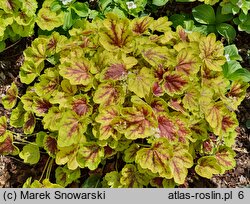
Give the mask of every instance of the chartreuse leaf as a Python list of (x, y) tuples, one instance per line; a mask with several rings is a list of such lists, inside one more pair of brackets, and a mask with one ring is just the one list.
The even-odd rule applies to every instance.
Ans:
[(44, 115), (42, 122), (44, 126), (44, 128), (49, 130), (51, 131), (55, 131), (59, 130), (60, 126), (60, 122), (63, 114), (61, 110), (58, 107), (55, 106), (51, 107), (48, 111), (48, 113)]
[(85, 117), (91, 114), (92, 112), (92, 107), (89, 103), (89, 97), (86, 95), (81, 94), (79, 95), (75, 95), (72, 100), (71, 103), (71, 107), (74, 112), (79, 116), (81, 117)]
[(58, 152), (56, 154), (56, 164), (61, 165), (67, 164), (68, 169), (73, 170), (78, 169), (76, 168), (80, 166), (79, 165), (76, 159), (76, 156), (78, 152), (79, 147), (75, 145), (70, 145), (72, 146), (60, 147), (59, 146)]
[(174, 141), (176, 136), (175, 134), (177, 130), (177, 127), (174, 121), (171, 117), (166, 114), (162, 114), (158, 116), (157, 121), (158, 119), (159, 136), (165, 138), (166, 138), (171, 141)]
[(79, 165), (82, 168), (88, 167), (91, 170), (95, 170), (98, 166), (104, 156), (104, 148), (97, 145), (97, 143), (93, 142), (89, 142), (81, 145), (78, 151), (77, 158), (76, 158)]
[(64, 77), (69, 80), (72, 85), (87, 85), (91, 83), (92, 81), (92, 76), (90, 72), (90, 70), (92, 66), (91, 62), (86, 59), (82, 58), (81, 59), (75, 58), (77, 59), (72, 59), (69, 61), (64, 62), (64, 63), (59, 66), (60, 72), (59, 70), (60, 75)]
[(0, 134), (1, 138), (0, 136), (1, 139), (2, 137), (5, 133), (7, 129), (7, 118), (5, 116), (1, 116), (0, 119)]
[(22, 158), (23, 159), (25, 163), (34, 164), (35, 164), (39, 161), (40, 157), (39, 147), (35, 144), (31, 143), (26, 145), (22, 148), (24, 149), (19, 153), (20, 158)]
[(101, 83), (98, 87), (94, 94), (93, 98), (94, 102), (103, 106), (108, 106), (116, 104), (122, 104), (124, 101), (124, 88), (111, 82), (106, 82), (108, 83)]
[(49, 135), (45, 135), (44, 139), (43, 140), (43, 146), (44, 148), (50, 156), (51, 157), (55, 158), (53, 157), (55, 157), (57, 152), (58, 152), (57, 143), (57, 138), (51, 134)]
[(166, 32), (171, 30), (170, 26), (172, 25), (172, 22), (168, 21), (168, 17), (164, 16), (165, 17), (161, 17), (151, 23), (149, 28), (153, 31), (151, 32), (157, 31), (162, 32)]
[(134, 105), (136, 106), (123, 108), (121, 111), (122, 118), (121, 125), (122, 126), (118, 127), (118, 131), (124, 134), (127, 139), (131, 139), (144, 138), (154, 135), (157, 131), (157, 124), (155, 116), (153, 111), (149, 106), (145, 105)]
[(189, 110), (190, 111), (194, 113), (194, 112), (199, 111), (199, 106), (197, 104), (198, 99), (199, 101), (200, 96), (199, 87), (192, 87), (192, 88), (190, 87), (185, 93), (185, 94), (182, 101), (183, 105), (184, 108)]
[(33, 183), (31, 183), (32, 179), (32, 177), (29, 177), (23, 185), (23, 188), (63, 188), (63, 186), (61, 186), (58, 184), (54, 184), (49, 181), (49, 179), (44, 179), (41, 184), (40, 181), (36, 180), (35, 179)]
[(200, 40), (199, 47), (200, 51), (200, 55), (199, 55), (204, 65), (208, 68), (214, 71), (222, 71), (222, 66), (225, 62), (224, 52), (223, 45), (220, 41), (216, 41), (216, 37), (215, 34), (211, 33), (206, 37), (202, 37)]
[(5, 109), (11, 109), (16, 105), (18, 94), (18, 90), (16, 84), (13, 82), (10, 87), (7, 91), (5, 96), (2, 97), (2, 103)]
[(0, 137), (1, 138), (0, 141), (0, 154), (5, 155), (11, 154), (12, 155), (17, 155), (19, 153), (19, 149), (13, 144), (13, 135), (10, 131), (6, 131), (4, 135)]
[(36, 138), (35, 142), (36, 144), (39, 148), (44, 146), (44, 145), (43, 141), (46, 135), (47, 135), (46, 132), (41, 131), (36, 134)]
[(55, 170), (56, 183), (64, 187), (65, 187), (80, 178), (80, 169), (78, 168), (75, 170), (71, 170), (66, 167), (68, 166), (63, 166), (65, 167), (57, 167), (56, 172)]
[(137, 152), (140, 148), (140, 146), (138, 144), (134, 143), (131, 145), (130, 146), (130, 147), (124, 151), (124, 153), (123, 160), (127, 163), (131, 163), (135, 161), (135, 157)]
[(107, 173), (104, 178), (104, 183), (106, 182), (108, 186), (109, 187), (114, 188), (118, 188), (122, 187), (122, 184), (120, 182), (121, 175), (120, 173), (116, 171), (112, 171), (112, 172)]
[(128, 53), (132, 51), (133, 50), (132, 31), (131, 31), (128, 19), (124, 18), (119, 20), (118, 16), (114, 15), (116, 14), (108, 13), (105, 20), (102, 21), (103, 25), (99, 32), (99, 36), (100, 36), (99, 40), (102, 46), (107, 50), (112, 52), (116, 52), (120, 50), (121, 50), (126, 53)]
[(35, 128), (36, 123), (36, 119), (34, 115), (31, 111), (29, 111), (25, 113), (24, 116), (24, 120), (23, 129), (25, 134), (32, 134)]
[(72, 85), (69, 80), (65, 79), (61, 81), (61, 87), (62, 89), (66, 94), (73, 95), (77, 92), (77, 87), (76, 85)]
[(222, 171), (221, 165), (218, 163), (217, 159), (213, 156), (204, 156), (200, 158), (199, 158), (196, 167), (195, 165), (195, 169), (196, 173), (203, 177), (210, 179), (213, 175), (214, 174), (220, 174)]
[(153, 173), (157, 173), (162, 177), (167, 178), (169, 179), (173, 177), (172, 173), (170, 168), (169, 161), (173, 154), (173, 149), (171, 145), (164, 139), (157, 139), (152, 145), (150, 148), (143, 148), (138, 151), (135, 158), (136, 163), (138, 163), (142, 168), (151, 170)]
[(2, 2), (1, 0), (0, 7), (0, 8), (4, 10), (7, 13), (14, 13), (18, 11), (18, 10), (21, 6), (21, 2), (14, 0), (3, 0)]
[(10, 117), (10, 125), (17, 128), (20, 127), (22, 127), (24, 123), (24, 116), (26, 111), (24, 110), (22, 102), (19, 102), (16, 108), (13, 109)]
[(151, 88), (154, 82), (154, 77), (150, 69), (144, 67), (138, 72), (140, 73), (129, 73), (128, 76), (128, 89), (133, 92), (138, 96), (142, 98), (146, 98), (146, 96), (148, 96), (151, 90)]
[(69, 146), (73, 144), (77, 144), (83, 136), (83, 134), (86, 130), (88, 124), (88, 120), (80, 118), (75, 112), (71, 111), (66, 111), (65, 113), (64, 111), (62, 118), (60, 122), (60, 128), (58, 134), (58, 145), (61, 147)]
[(132, 25), (132, 29), (133, 33), (138, 34), (136, 35), (141, 35), (145, 33), (145, 34), (148, 33), (149, 26), (154, 22), (152, 17), (147, 16), (143, 16), (145, 17), (137, 18), (133, 19), (131, 23)]
[(121, 172), (121, 174), (120, 183), (124, 186), (122, 187), (129, 188), (141, 188), (149, 183), (149, 181), (145, 176), (145, 175), (139, 172), (138, 171), (135, 165), (131, 164), (126, 164), (123, 168)]
[(29, 84), (33, 82), (38, 75), (39, 77), (40, 72), (42, 71), (44, 67), (44, 63), (42, 62), (38, 65), (37, 65), (32, 61), (25, 61), (22, 66), (21, 69), (20, 74), (19, 72), (20, 79), (22, 83)]
[(218, 163), (221, 167), (221, 168), (225, 170), (229, 170), (235, 167), (236, 165), (236, 160), (235, 162), (234, 158), (236, 154), (231, 148), (223, 146), (221, 146), (217, 152), (215, 154), (215, 158), (217, 159)]
[(49, 110), (52, 106), (52, 104), (46, 99), (39, 97), (35, 96), (34, 98), (33, 96), (33, 101), (32, 108), (33, 112), (38, 116), (45, 116), (45, 115)]

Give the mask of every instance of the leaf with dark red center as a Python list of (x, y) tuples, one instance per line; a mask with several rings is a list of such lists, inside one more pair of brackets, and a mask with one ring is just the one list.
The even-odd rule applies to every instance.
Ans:
[(42, 122), (44, 126), (44, 129), (47, 129), (51, 131), (55, 131), (59, 130), (60, 126), (60, 121), (62, 117), (62, 112), (59, 108), (55, 106), (55, 107), (50, 108), (47, 114), (44, 115)]
[(163, 89), (162, 88), (158, 82), (156, 82), (153, 84), (152, 91), (155, 96), (159, 96), (158, 97), (163, 95), (164, 93)]
[(177, 28), (177, 32), (179, 36), (179, 38), (182, 39), (180, 40), (184, 42), (188, 41), (188, 35), (182, 27), (178, 26)]
[(54, 136), (50, 135), (46, 135), (44, 138), (43, 142), (44, 144), (44, 148), (50, 156), (51, 157), (55, 158), (55, 156), (58, 151), (57, 144), (57, 140)]
[(34, 97), (33, 100), (33, 102), (32, 109), (37, 116), (44, 116), (52, 106), (52, 104), (47, 100), (43, 98), (38, 97)]
[(144, 98), (149, 95), (152, 86), (154, 82), (154, 77), (152, 73), (151, 74), (151, 70), (145, 67), (143, 67), (140, 71), (139, 73), (129, 73), (128, 76), (128, 89), (133, 92), (138, 96), (141, 98)]
[(173, 72), (173, 73), (166, 72), (164, 75), (164, 80), (163, 87), (164, 89), (168, 95), (173, 96), (175, 94), (182, 94), (185, 90), (187, 87), (188, 83), (187, 79), (186, 79), (181, 75), (177, 73)]
[(137, 152), (140, 148), (140, 146), (138, 144), (134, 143), (131, 145), (130, 146), (130, 147), (124, 151), (124, 153), (123, 160), (127, 163), (131, 163), (135, 161), (135, 157)]
[(81, 119), (75, 112), (71, 111), (66, 111), (68, 112), (64, 112), (62, 118), (60, 122), (60, 128), (58, 134), (58, 145), (61, 147), (69, 146), (73, 144), (77, 144), (83, 136), (83, 134), (86, 130), (89, 120), (87, 119)]
[(7, 129), (7, 118), (5, 116), (1, 116), (0, 119), (0, 136), (3, 136)]
[(175, 119), (176, 123), (176, 124), (178, 128), (178, 129), (176, 133), (177, 137), (178, 137), (178, 141), (181, 143), (187, 144), (189, 139), (190, 139), (191, 133), (191, 132), (188, 125), (187, 126), (188, 122), (187, 119), (185, 119), (178, 115), (175, 116), (176, 120)]
[(165, 100), (164, 100), (160, 98), (154, 98), (150, 101), (150, 105), (154, 111), (156, 115), (163, 113), (169, 112), (168, 111), (168, 105)]
[(129, 188), (141, 188), (149, 183), (149, 179), (143, 174), (138, 171), (135, 165), (131, 164), (126, 164), (123, 168), (121, 172), (121, 174), (120, 183), (124, 186), (122, 187)]
[(123, 87), (116, 85), (111, 82), (107, 82), (109, 83), (104, 83), (100, 84), (94, 94), (94, 96), (93, 98), (94, 102), (99, 104), (103, 106), (109, 106), (115, 104), (122, 104), (124, 101), (124, 92)]
[(0, 154), (5, 155), (11, 154), (12, 155), (17, 155), (19, 153), (19, 149), (13, 144), (13, 136), (11, 132), (7, 131), (4, 136), (4, 137), (3, 141), (1, 138), (0, 143)]
[(89, 103), (89, 97), (86, 95), (81, 95), (83, 94), (74, 96), (71, 103), (72, 109), (77, 115), (82, 116), (87, 116), (91, 114), (92, 112), (92, 107)]
[(79, 168), (75, 170), (71, 170), (66, 167), (68, 166), (63, 166), (65, 167), (57, 167), (55, 172), (56, 182), (58, 184), (64, 187), (65, 187), (73, 182), (77, 181), (80, 177), (81, 175), (80, 168)]
[(221, 128), (221, 132), (225, 138), (226, 135), (229, 135), (229, 133), (235, 131), (235, 130), (238, 126), (239, 125), (238, 122), (236, 115), (234, 112), (226, 111), (225, 111), (223, 116), (221, 126), (222, 124)]
[(88, 167), (91, 170), (95, 170), (98, 166), (104, 156), (104, 148), (99, 146), (94, 142), (89, 142), (81, 145), (80, 149), (78, 151), (77, 158), (76, 158), (79, 165), (82, 168)]
[(200, 70), (200, 67), (201, 63), (199, 62), (199, 58), (187, 49), (183, 49), (178, 53), (177, 58), (177, 64), (175, 67), (176, 71), (181, 73), (187, 75), (187, 76), (194, 75)]
[(2, 103), (5, 109), (12, 109), (16, 104), (17, 99), (18, 95), (18, 90), (16, 84), (13, 82), (10, 87), (7, 91), (5, 96), (2, 97)]
[(122, 118), (120, 127), (119, 127), (118, 131), (124, 134), (127, 139), (131, 139), (144, 138), (151, 136), (157, 133), (157, 123), (156, 118), (153, 111), (149, 106), (143, 105), (138, 105), (136, 106), (123, 108), (121, 112)]
[(25, 134), (32, 134), (35, 128), (36, 123), (36, 119), (33, 113), (29, 111), (30, 112), (26, 112), (24, 115), (24, 120), (23, 129)]
[(140, 35), (146, 33), (147, 33), (148, 29), (150, 25), (153, 21), (153, 18), (148, 16), (143, 17), (139, 18), (133, 20), (132, 23), (132, 29), (133, 33), (138, 34), (136, 35)]
[(187, 113), (183, 106), (181, 99), (173, 98), (169, 100), (168, 105), (173, 109), (184, 114), (185, 116)]
[(91, 83), (92, 81), (92, 76), (90, 72), (90, 70), (92, 66), (91, 62), (86, 59), (82, 58), (81, 59), (75, 58), (77, 59), (72, 59), (69, 61), (64, 62), (64, 63), (59, 66), (60, 72), (59, 70), (60, 75), (64, 77), (69, 80), (72, 85), (87, 85)]
[(176, 127), (176, 125), (172, 118), (166, 115), (167, 114), (163, 114), (159, 116), (158, 117), (158, 125), (160, 137), (162, 137), (166, 138), (171, 141), (174, 141), (176, 139), (176, 135), (175, 134), (177, 130)]
[(122, 80), (126, 78), (127, 74), (127, 72), (126, 65), (121, 63), (115, 63), (110, 65), (103, 71), (102, 75), (104, 76), (102, 78), (105, 80)]
[(111, 14), (107, 14), (106, 18), (103, 22), (103, 27), (98, 31), (100, 31), (99, 36), (100, 36), (99, 40), (102, 45), (105, 49), (109, 51), (114, 52), (121, 50), (127, 53), (131, 52), (133, 47), (132, 38), (130, 27), (128, 19), (122, 18), (124, 19), (120, 19), (117, 15), (110, 13)]
[(198, 90), (200, 89), (197, 87), (193, 87), (193, 85), (191, 89), (190, 87), (186, 92), (184, 96), (182, 101), (183, 105), (184, 108), (192, 112), (193, 113), (199, 111), (199, 108), (198, 101), (200, 97), (200, 92)]
[(72, 85), (69, 80), (65, 79), (64, 78), (61, 82), (61, 87), (63, 91), (67, 94), (71, 95), (75, 95), (75, 94), (77, 91), (77, 87), (76, 85)]
[(1, 9), (3, 9), (6, 13), (10, 13), (12, 14), (18, 12), (18, 10), (21, 6), (21, 2), (20, 1), (10, 0), (2, 0), (1, 4), (0, 5), (1, 5)]
[(157, 139), (152, 145), (152, 147), (148, 148), (143, 148), (138, 151), (135, 160), (143, 169), (148, 169), (152, 171), (154, 173), (158, 173), (161, 177), (168, 178), (172, 178), (173, 176), (169, 165), (169, 161), (171, 158), (173, 153), (173, 149), (171, 145), (165, 139), (161, 138), (162, 139)]
[(228, 170), (232, 169), (236, 166), (236, 162), (234, 158), (236, 154), (233, 150), (229, 148), (224, 146), (225, 147), (221, 146), (217, 152), (216, 151), (215, 156), (219, 164), (224, 170)]

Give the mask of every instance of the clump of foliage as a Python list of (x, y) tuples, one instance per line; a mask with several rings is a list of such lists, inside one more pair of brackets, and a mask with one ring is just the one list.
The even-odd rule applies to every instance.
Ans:
[(34, 27), (36, 14), (37, 4), (36, 0), (25, 0), (21, 1), (17, 0), (1, 0), (0, 3), (0, 53), (5, 47), (5, 40), (8, 39), (15, 41), (22, 37), (26, 37), (32, 35), (34, 31)]
[[(209, 179), (214, 174), (221, 174), (235, 166), (234, 153), (231, 147), (237, 134), (235, 130), (238, 125), (235, 111), (245, 95), (248, 84), (239, 80), (231, 81), (224, 76), (222, 67), (226, 61), (223, 44), (216, 40), (215, 34), (203, 35), (197, 32), (187, 32), (180, 26), (173, 32), (166, 16), (155, 20), (148, 16), (131, 20), (109, 13), (104, 20), (96, 19), (91, 22), (84, 20), (69, 31), (70, 37), (68, 38), (55, 32), (48, 36), (39, 36), (24, 52), (25, 60), (20, 71), (20, 81), (28, 85), (26, 93), (21, 97), (14, 82), (1, 101), (6, 109), (13, 109), (9, 122), (11, 126), (23, 129), (23, 134), (16, 134), (7, 129), (7, 117), (0, 117), (0, 153), (18, 155), (27, 163), (32, 164), (39, 162), (40, 151), (47, 153), (50, 159), (45, 166), (50, 170), (54, 160), (58, 167), (55, 172), (56, 183), (64, 187), (79, 179), (83, 170), (89, 170), (89, 176), (82, 185), (86, 187), (172, 187), (184, 183), (189, 169), (193, 168), (198, 175)], [(44, 184), (29, 179), (24, 186), (54, 186), (48, 181), (49, 175), (47, 175)], [(13, 143), (19, 140), (29, 143), (19, 150)]]

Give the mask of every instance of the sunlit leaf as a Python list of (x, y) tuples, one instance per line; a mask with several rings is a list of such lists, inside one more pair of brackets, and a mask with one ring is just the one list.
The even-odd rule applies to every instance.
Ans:
[(54, 158), (57, 152), (58, 152), (57, 143), (57, 138), (51, 135), (46, 135), (43, 140), (43, 146), (44, 148), (50, 156)]
[(16, 84), (13, 82), (10, 87), (7, 91), (5, 96), (2, 97), (2, 103), (5, 109), (11, 109), (16, 105), (18, 94), (18, 90)]
[(134, 143), (129, 147), (129, 148), (124, 151), (124, 155), (123, 160), (127, 163), (131, 163), (135, 161), (135, 157), (137, 152), (140, 148), (140, 146), (138, 144)]
[(13, 144), (13, 134), (11, 132), (7, 131), (6, 132), (3, 136), (0, 136), (4, 138), (1, 138), (0, 143), (0, 154), (5, 155), (9, 155), (9, 154), (13, 155), (17, 155), (19, 153), (19, 149)]
[(81, 116), (81, 117), (90, 115), (92, 112), (92, 107), (89, 103), (89, 97), (86, 95), (75, 95), (72, 100), (71, 103), (72, 110), (79, 116)]
[(32, 109), (34, 113), (38, 116), (44, 116), (49, 110), (52, 106), (52, 104), (47, 100), (43, 98), (38, 97), (34, 97), (33, 100)]
[(60, 126), (60, 121), (62, 117), (62, 111), (57, 107), (53, 107), (49, 109), (48, 113), (44, 115), (44, 117), (42, 121), (45, 129), (50, 129), (48, 130), (54, 131), (59, 130)]
[(116, 172), (118, 171), (113, 171), (108, 173), (107, 173), (104, 178), (107, 183), (108, 186), (112, 188), (118, 188), (122, 187), (122, 184), (120, 182), (120, 177), (121, 177), (120, 173)]
[(26, 111), (24, 110), (23, 105), (21, 102), (19, 102), (16, 108), (13, 109), (10, 117), (10, 125), (14, 127), (22, 127), (24, 123), (24, 116)]
[(215, 154), (215, 156), (217, 160), (219, 165), (225, 170), (229, 170), (235, 167), (236, 165), (236, 160), (235, 162), (234, 158), (236, 154), (233, 150), (227, 147), (222, 147), (224, 146), (220, 147), (218, 151)]
[(3, 136), (7, 129), (7, 118), (5, 116), (1, 116), (0, 119), (0, 136)]
[(24, 146), (22, 151), (19, 154), (20, 158), (22, 158), (23, 159), (25, 163), (34, 164), (35, 164), (39, 161), (40, 157), (39, 147), (36, 145), (31, 143), (29, 144), (28, 144)]
[(135, 33), (137, 35), (141, 35), (148, 32), (148, 29), (152, 22), (153, 22), (153, 18), (148, 16), (143, 17), (134, 19), (133, 18), (131, 25), (132, 23), (132, 29), (133, 33)]
[(32, 134), (35, 128), (36, 123), (36, 119), (33, 113), (29, 111), (30, 112), (26, 112), (24, 115), (24, 120), (23, 129), (25, 134)]
[(76, 160), (76, 156), (78, 151), (78, 146), (73, 145), (69, 146), (60, 148), (58, 152), (56, 154), (56, 164), (61, 165), (67, 164), (68, 169), (73, 170), (77, 169), (77, 168), (79, 165)]

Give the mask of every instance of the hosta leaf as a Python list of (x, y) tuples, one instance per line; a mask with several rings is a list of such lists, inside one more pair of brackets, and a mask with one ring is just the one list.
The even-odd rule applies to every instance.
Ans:
[(149, 179), (145, 178), (145, 175), (139, 172), (138, 171), (135, 165), (131, 164), (126, 164), (123, 168), (121, 172), (121, 174), (120, 183), (124, 186), (122, 187), (129, 188), (142, 188), (142, 187), (147, 185), (149, 181), (147, 180)]
[(62, 112), (58, 107), (54, 106), (55, 107), (50, 108), (47, 114), (44, 115), (42, 122), (44, 126), (45, 129), (49, 129), (51, 131), (55, 131), (59, 130), (60, 126), (60, 121), (62, 117)]
[(158, 116), (158, 123), (159, 133), (160, 137), (163, 137), (169, 139), (171, 141), (175, 140), (175, 134), (177, 130), (176, 127), (174, 120), (166, 114), (161, 114), (163, 115)]
[(215, 14), (213, 7), (209, 5), (203, 4), (201, 5), (200, 5), (196, 7), (192, 10), (192, 14), (193, 14), (195, 20), (200, 23), (203, 24), (215, 24), (216, 21)]
[(133, 47), (132, 38), (131, 32), (128, 19), (119, 19), (118, 15), (112, 14), (111, 13), (106, 16), (107, 18), (103, 21), (103, 25), (104, 25), (100, 31), (99, 36), (100, 36), (99, 40), (101, 44), (105, 49), (109, 51), (114, 52), (121, 50), (127, 53), (131, 52)]
[(73, 170), (77, 169), (77, 168), (79, 165), (76, 160), (76, 156), (78, 151), (78, 146), (72, 145), (71, 146), (63, 147), (59, 149), (59, 150), (56, 154), (56, 164), (61, 165), (67, 164), (68, 169)]
[(19, 154), (20, 158), (22, 158), (23, 159), (25, 163), (34, 164), (35, 164), (39, 161), (40, 157), (39, 147), (35, 144), (29, 143), (31, 144), (28, 144), (24, 146), (22, 151)]
[(3, 136), (7, 129), (7, 118), (5, 116), (1, 116), (0, 119), (0, 136)]
[(195, 165), (195, 169), (196, 173), (203, 177), (210, 179), (213, 175), (214, 174), (220, 174), (222, 170), (221, 167), (222, 166), (218, 163), (216, 158), (212, 156), (205, 156), (200, 158), (199, 158), (196, 167)]
[(222, 65), (226, 62), (225, 58), (223, 54), (224, 54), (223, 44), (219, 41), (216, 41), (216, 37), (214, 33), (210, 33), (207, 37), (202, 37), (199, 44), (200, 54), (201, 55), (199, 55), (202, 61), (207, 67), (208, 68), (215, 71), (222, 71)]
[(173, 150), (171, 146), (165, 139), (158, 139), (153, 143), (151, 148), (143, 148), (138, 151), (135, 160), (142, 168), (151, 170), (154, 173), (159, 173), (159, 175), (165, 178), (172, 178), (172, 173), (169, 165), (169, 161), (173, 153)]
[(10, 117), (10, 125), (17, 128), (20, 127), (22, 127), (24, 123), (24, 116), (26, 111), (24, 110), (23, 105), (21, 102), (19, 102), (16, 108), (13, 109)]
[(62, 118), (60, 122), (60, 127), (58, 135), (58, 145), (61, 147), (69, 146), (73, 144), (77, 144), (83, 135), (83, 134), (86, 130), (88, 123), (88, 121), (86, 120), (81, 120), (77, 114), (72, 111), (68, 111), (64, 113), (63, 114)]
[(33, 100), (32, 109), (34, 113), (38, 116), (44, 116), (49, 110), (52, 106), (52, 104), (47, 100), (43, 98), (38, 97), (34, 97)]
[(175, 182), (179, 184), (183, 184), (187, 175), (188, 172), (187, 169), (188, 168), (192, 167), (193, 163), (193, 159), (189, 152), (182, 146), (180, 144), (180, 146), (174, 149), (174, 155), (171, 160), (170, 163), (170, 168), (172, 172), (173, 177)]
[(92, 80), (92, 76), (90, 72), (91, 66), (92, 66), (90, 62), (86, 59), (85, 59), (81, 58), (83, 59), (78, 59), (72, 60), (63, 64), (59, 66), (60, 72), (59, 72), (61, 76), (62, 76), (69, 80), (72, 85), (88, 85)]
[(152, 22), (153, 24), (153, 18), (148, 16), (144, 16), (146, 17), (137, 18), (132, 20), (131, 25), (132, 23), (132, 29), (133, 33), (138, 34), (136, 35), (141, 35), (145, 33), (147, 33), (148, 29), (151, 24)]
[(142, 98), (144, 98), (149, 95), (152, 86), (154, 82), (154, 77), (149, 68), (143, 67), (140, 71), (139, 73), (130, 73), (128, 76), (128, 89), (133, 92), (138, 96)]
[(227, 147), (222, 147), (224, 146), (220, 147), (218, 151), (215, 154), (216, 160), (217, 158), (218, 163), (224, 170), (228, 170), (233, 169), (236, 165), (236, 160), (235, 162), (234, 158), (236, 154), (233, 150)]
[(166, 72), (164, 75), (164, 80), (163, 87), (164, 89), (168, 95), (173, 96), (175, 94), (182, 94), (183, 92), (187, 87), (188, 83), (187, 79), (183, 77), (184, 76), (174, 72), (172, 73)]
[(199, 62), (199, 58), (194, 53), (190, 52), (191, 51), (187, 49), (183, 49), (178, 53), (177, 58), (177, 64), (175, 67), (176, 71), (184, 74), (188, 76), (196, 74), (199, 70), (201, 63)]
[(75, 170), (71, 170), (66, 167), (68, 166), (63, 166), (65, 167), (57, 167), (56, 172), (55, 170), (56, 183), (64, 187), (65, 187), (80, 178), (80, 170), (79, 168)]
[(64, 15), (63, 11), (58, 14), (56, 12), (52, 12), (49, 8), (43, 6), (39, 11), (37, 15), (37, 18), (36, 22), (39, 27), (43, 30), (47, 30), (50, 31), (59, 26), (63, 25)]
[(111, 82), (106, 82), (108, 83), (101, 83), (98, 87), (94, 94), (94, 95), (93, 99), (95, 103), (101, 104), (103, 106), (109, 106), (115, 104), (122, 104), (124, 101), (124, 92), (123, 87), (116, 85)]
[(121, 177), (120, 173), (116, 171), (112, 171), (112, 172), (107, 173), (104, 178), (105, 180), (106, 183), (107, 181), (107, 185), (112, 188), (118, 188), (122, 187), (122, 184), (120, 182), (120, 177)]
[(13, 144), (13, 134), (10, 132), (8, 131), (3, 135), (5, 136), (0, 136), (5, 138), (3, 140), (1, 137), (0, 144), (0, 154), (5, 155), (11, 154), (12, 155), (17, 155), (19, 153), (19, 149)]
[(75, 95), (72, 100), (71, 103), (71, 107), (74, 112), (79, 116), (81, 116), (81, 117), (90, 115), (92, 112), (92, 107), (89, 103), (89, 97), (86, 95)]
[(134, 143), (129, 147), (129, 148), (124, 151), (124, 155), (123, 160), (127, 163), (131, 163), (135, 161), (135, 157), (137, 152), (140, 148), (140, 146), (138, 144)]
[(50, 156), (54, 158), (57, 152), (58, 152), (57, 143), (57, 138), (53, 137), (55, 136), (50, 135), (46, 135), (43, 140), (43, 146), (44, 148)]
[(123, 121), (122, 122), (122, 126), (118, 128), (118, 132), (124, 133), (126, 138), (129, 139), (145, 138), (154, 135), (157, 131), (157, 124), (156, 119), (154, 115), (153, 110), (149, 107), (145, 105), (139, 105), (137, 106), (124, 108), (121, 113)]
[(10, 87), (7, 91), (5, 96), (2, 97), (2, 103), (5, 109), (12, 109), (16, 104), (17, 99), (18, 95), (18, 90), (16, 84), (13, 82)]
[(33, 113), (29, 111), (30, 112), (26, 112), (24, 115), (24, 120), (23, 129), (25, 134), (32, 134), (35, 128), (36, 123), (36, 119)]
[(80, 149), (78, 151), (77, 157), (77, 161), (80, 167), (83, 168), (87, 167), (91, 170), (95, 170), (98, 166), (104, 156), (104, 148), (99, 146), (94, 142), (88, 142), (90, 143), (85, 143), (81, 145)]

